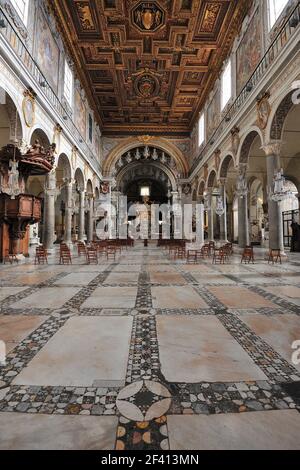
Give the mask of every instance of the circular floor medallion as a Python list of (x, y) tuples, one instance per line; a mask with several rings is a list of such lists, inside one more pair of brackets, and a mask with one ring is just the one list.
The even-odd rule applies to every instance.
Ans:
[(158, 418), (166, 413), (170, 407), (171, 403), (171, 395), (167, 388), (161, 384), (161, 383), (149, 380), (142, 380), (126, 386), (118, 393), (116, 404), (121, 415), (133, 421), (143, 422), (152, 420)]

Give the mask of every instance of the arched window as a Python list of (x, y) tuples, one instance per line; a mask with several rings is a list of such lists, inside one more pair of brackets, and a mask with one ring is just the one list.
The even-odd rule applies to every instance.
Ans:
[(222, 75), (221, 84), (221, 112), (225, 107), (227, 103), (228, 103), (232, 95), (232, 76), (231, 65), (231, 61), (230, 59), (226, 66)]
[(269, 0), (269, 28), (272, 29), (272, 28), (283, 11), (285, 7), (289, 0)]
[(200, 146), (204, 143), (205, 139), (205, 122), (204, 113), (202, 113), (199, 119), (198, 124), (198, 146)]
[(17, 13), (25, 25), (27, 25), (28, 16), (28, 12), (29, 0), (11, 0), (11, 2)]

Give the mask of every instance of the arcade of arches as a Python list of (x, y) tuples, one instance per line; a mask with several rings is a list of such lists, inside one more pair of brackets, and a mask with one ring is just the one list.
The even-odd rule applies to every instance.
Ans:
[[(0, 425), (0, 449), (194, 450), (239, 449), (300, 449), (300, 418), (300, 211), (300, 1), (284, 0), (279, 10), (271, 0), (211, 1), (80, 1), (8, 0), (0, 3)], [(153, 208), (161, 207), (155, 227), (151, 217)]]

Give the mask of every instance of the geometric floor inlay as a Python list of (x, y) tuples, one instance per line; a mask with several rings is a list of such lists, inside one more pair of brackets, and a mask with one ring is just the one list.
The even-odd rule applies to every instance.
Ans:
[(32, 256), (20, 265), (3, 265), (0, 275), (0, 340), (6, 342), (6, 360), (0, 367), (0, 427), (6, 431), (0, 434), (0, 449), (80, 449), (109, 450), (254, 449), (258, 448), (299, 449), (300, 389), (300, 365), (294, 361), (299, 355), (291, 345), (300, 338), (299, 286), (300, 264), (296, 254), (290, 254), (291, 261), (278, 265), (268, 265), (259, 249), (255, 248), (255, 264), (241, 264), (237, 249), (226, 265), (213, 265), (211, 257), (192, 265), (169, 258), (169, 253), (152, 242), (146, 247), (139, 241), (110, 261), (101, 256), (98, 265), (87, 265), (74, 247), (72, 265), (58, 265), (58, 249), (49, 254), (49, 265), (34, 265)]

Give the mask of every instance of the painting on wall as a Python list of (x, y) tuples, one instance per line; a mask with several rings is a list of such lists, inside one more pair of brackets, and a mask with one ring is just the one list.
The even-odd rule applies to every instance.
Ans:
[(220, 121), (220, 96), (219, 89), (214, 95), (214, 96), (207, 110), (207, 119), (206, 124), (207, 134), (207, 138), (209, 138), (217, 127)]
[(47, 80), (52, 87), (57, 92), (58, 81), (59, 59), (59, 48), (55, 40), (44, 16), (40, 8), (38, 11), (37, 28), (36, 36), (37, 52), (37, 62)]
[(81, 135), (85, 140), (86, 137), (86, 109), (84, 103), (80, 94), (78, 90), (76, 90), (75, 95), (75, 123)]
[(247, 29), (237, 50), (237, 93), (239, 93), (251, 76), (259, 62), (262, 55), (262, 28), (260, 10), (258, 7)]

